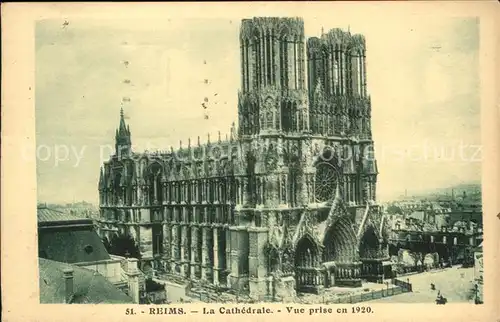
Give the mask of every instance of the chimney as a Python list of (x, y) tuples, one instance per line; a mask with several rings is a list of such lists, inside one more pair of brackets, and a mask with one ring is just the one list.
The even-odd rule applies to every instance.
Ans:
[(64, 269), (63, 274), (64, 274), (65, 284), (65, 303), (69, 305), (72, 301), (74, 294), (74, 289), (73, 270), (71, 267)]

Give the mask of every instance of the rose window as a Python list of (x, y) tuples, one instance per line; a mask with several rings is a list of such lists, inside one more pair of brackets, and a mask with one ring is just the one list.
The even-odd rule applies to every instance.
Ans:
[(319, 164), (316, 169), (315, 184), (315, 193), (317, 202), (322, 202), (330, 200), (334, 198), (338, 177), (337, 171), (335, 167), (329, 163), (324, 162)]

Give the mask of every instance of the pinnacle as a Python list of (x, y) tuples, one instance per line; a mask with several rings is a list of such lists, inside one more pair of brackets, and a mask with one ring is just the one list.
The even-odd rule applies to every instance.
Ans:
[(120, 122), (118, 131), (118, 135), (128, 135), (129, 133), (128, 128), (125, 122), (124, 112), (122, 106), (120, 109)]

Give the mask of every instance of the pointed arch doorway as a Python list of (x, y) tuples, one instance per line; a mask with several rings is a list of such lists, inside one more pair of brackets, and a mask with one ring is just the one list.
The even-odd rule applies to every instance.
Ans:
[(298, 291), (309, 292), (315, 292), (320, 285), (322, 285), (322, 277), (318, 268), (320, 263), (321, 253), (320, 245), (315, 242), (311, 236), (305, 234), (298, 242), (296, 247), (294, 260), (296, 275), (296, 285)]
[(374, 227), (370, 225), (364, 232), (359, 243), (359, 252), (362, 263), (362, 278), (372, 282), (381, 282), (385, 278), (392, 277), (392, 267), (390, 263), (389, 248), (386, 243), (382, 244)]

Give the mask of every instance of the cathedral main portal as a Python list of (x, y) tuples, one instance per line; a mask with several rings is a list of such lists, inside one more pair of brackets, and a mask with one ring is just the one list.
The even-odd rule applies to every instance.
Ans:
[[(326, 232), (321, 243), (315, 238), (307, 234), (300, 239), (297, 244), (295, 254), (295, 274), (297, 290), (308, 292), (315, 292), (324, 287), (339, 286), (361, 286), (361, 270), (362, 264), (359, 260), (357, 241), (353, 228), (353, 222), (348, 218), (344, 217), (338, 219), (325, 229)], [(320, 222), (319, 226), (323, 226)]]

